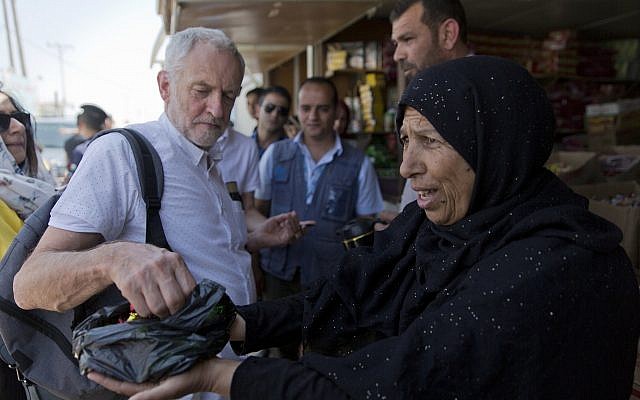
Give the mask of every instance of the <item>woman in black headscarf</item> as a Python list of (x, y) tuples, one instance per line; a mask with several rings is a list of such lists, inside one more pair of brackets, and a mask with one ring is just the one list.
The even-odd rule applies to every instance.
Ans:
[[(184, 375), (173, 377), (134, 399), (165, 398), (192, 391), (210, 390), (242, 399), (353, 398), (454, 399), (629, 399), (640, 326), (638, 289), (629, 260), (620, 246), (621, 234), (615, 226), (587, 211), (587, 200), (575, 194), (544, 167), (553, 145), (554, 117), (546, 95), (526, 70), (511, 62), (492, 57), (474, 56), (448, 62), (419, 73), (410, 83), (400, 101), (397, 125), (404, 150), (401, 171), (418, 193), (418, 201), (408, 205), (386, 230), (377, 234), (373, 248), (359, 248), (347, 253), (334, 276), (297, 297), (240, 307), (231, 336), (245, 352), (302, 338), (306, 351), (298, 362), (250, 357), (244, 361), (208, 360)], [(132, 394), (145, 386), (118, 383), (93, 374), (89, 377), (114, 389)]]

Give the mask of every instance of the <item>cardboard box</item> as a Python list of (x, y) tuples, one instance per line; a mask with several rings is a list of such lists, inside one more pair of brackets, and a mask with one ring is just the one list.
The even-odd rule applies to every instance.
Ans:
[(639, 343), (634, 373), (633, 385), (632, 388), (632, 392), (629, 400), (640, 400), (640, 341)]
[(575, 192), (588, 198), (590, 211), (610, 221), (619, 227), (623, 233), (622, 247), (624, 248), (636, 269), (636, 273), (640, 274), (640, 207), (620, 206), (611, 204), (609, 198), (619, 194), (629, 194), (634, 193), (640, 197), (640, 185), (636, 182), (608, 182), (596, 184), (571, 186)]
[(640, 98), (634, 99), (625, 99), (610, 103), (594, 104), (586, 106), (585, 119), (585, 124), (587, 133), (589, 149), (595, 151), (603, 151), (618, 145), (623, 145), (636, 144), (640, 142)]
[(622, 181), (636, 181), (640, 182), (640, 146), (612, 146), (606, 153), (598, 157), (604, 175), (607, 181), (619, 182)]
[(560, 151), (552, 153), (546, 164), (547, 168), (553, 172), (566, 183), (570, 185), (578, 185), (605, 181), (601, 171), (600, 165), (595, 152), (589, 152), (579, 151), (573, 152)]

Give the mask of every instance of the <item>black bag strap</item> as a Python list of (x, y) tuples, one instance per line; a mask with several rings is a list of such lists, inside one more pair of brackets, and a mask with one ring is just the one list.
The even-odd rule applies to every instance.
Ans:
[[(171, 250), (166, 238), (159, 213), (164, 186), (164, 174), (161, 160), (155, 149), (143, 135), (133, 129), (125, 128), (119, 128), (99, 132), (91, 141), (110, 133), (115, 132), (119, 133), (126, 138), (132, 150), (136, 164), (143, 199), (147, 211), (146, 234), (146, 242), (161, 247)], [(47, 322), (37, 317), (26, 314), (14, 304), (0, 297), (0, 310), (21, 320), (48, 336), (62, 349), (66, 349), (65, 354), (68, 353), (73, 363), (78, 363), (72, 356), (71, 345), (64, 336), (60, 337), (59, 331), (53, 326), (46, 326)], [(57, 397), (50, 394), (35, 385), (22, 374), (12, 356), (6, 351), (2, 353), (2, 359), (12, 368), (16, 370), (18, 380), (23, 384), (28, 400), (40, 400), (57, 399)], [(48, 208), (50, 209), (60, 195), (56, 194), (49, 202)], [(4, 344), (0, 342), (0, 349), (5, 350)]]
[(124, 136), (128, 141), (133, 152), (137, 168), (143, 199), (145, 203), (147, 212), (146, 229), (146, 243), (151, 244), (171, 250), (166, 238), (159, 214), (164, 186), (164, 174), (161, 160), (155, 149), (143, 135), (133, 129), (127, 128), (120, 128), (99, 132), (92, 140), (96, 140), (97, 138), (109, 133), (116, 132)]

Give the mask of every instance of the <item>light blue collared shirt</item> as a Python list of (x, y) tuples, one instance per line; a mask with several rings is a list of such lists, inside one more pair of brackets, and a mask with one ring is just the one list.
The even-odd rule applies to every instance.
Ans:
[[(356, 215), (362, 215), (376, 214), (383, 210), (384, 206), (377, 176), (369, 158), (365, 155), (358, 176), (358, 198), (356, 206)], [(304, 170), (306, 185), (306, 204), (311, 204), (318, 182), (326, 166), (333, 161), (335, 157), (342, 154), (343, 148), (340, 137), (336, 134), (334, 146), (322, 156), (318, 162), (314, 161), (308, 148), (302, 140), (302, 132), (299, 132), (293, 140), (299, 147), (304, 157)], [(272, 197), (271, 192), (272, 188), (271, 181), (274, 163), (273, 158), (273, 149), (270, 145), (265, 152), (259, 163), (260, 186), (255, 193), (255, 199), (270, 201)]]

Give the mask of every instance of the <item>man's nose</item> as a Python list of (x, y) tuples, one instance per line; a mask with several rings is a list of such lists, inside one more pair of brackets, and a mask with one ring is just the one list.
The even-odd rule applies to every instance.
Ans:
[(216, 118), (220, 118), (224, 116), (224, 107), (223, 103), (222, 94), (213, 92), (208, 96), (206, 105), (207, 109), (206, 111)]
[(316, 107), (312, 107), (309, 113), (309, 117), (315, 120), (316, 119), (318, 118), (319, 113), (317, 108)]
[(395, 62), (399, 62), (407, 58), (402, 45), (398, 44), (395, 49), (393, 55), (393, 59)]

